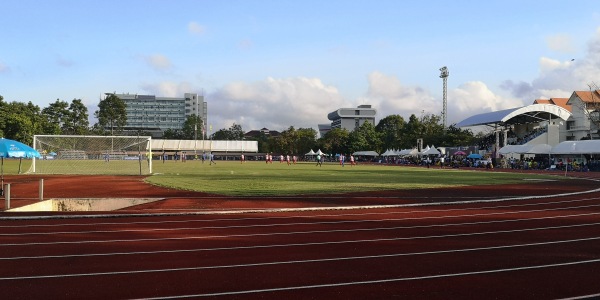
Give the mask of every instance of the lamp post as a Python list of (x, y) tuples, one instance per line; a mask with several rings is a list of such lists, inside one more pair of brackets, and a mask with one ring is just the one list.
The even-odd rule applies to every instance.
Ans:
[(447, 124), (447, 79), (449, 76), (449, 72), (447, 67), (443, 65), (443, 67), (439, 69), (441, 73), (439, 77), (443, 79), (443, 113), (442, 111), (443, 117), (443, 126), (445, 131)]

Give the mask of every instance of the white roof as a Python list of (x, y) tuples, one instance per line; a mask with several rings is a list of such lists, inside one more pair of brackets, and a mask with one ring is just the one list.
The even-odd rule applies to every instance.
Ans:
[(379, 154), (377, 152), (373, 151), (357, 151), (359, 152), (354, 152), (353, 155), (358, 156), (379, 156)]
[(429, 147), (429, 146), (420, 153), (423, 155), (439, 155), (442, 153), (436, 149), (435, 146)]
[(151, 146), (153, 151), (202, 151), (209, 152), (213, 151), (220, 152), (258, 152), (258, 141), (226, 141), (204, 140), (178, 140), (156, 139), (151, 139)]
[(460, 127), (466, 127), (502, 123), (532, 123), (544, 120), (548, 120), (551, 115), (554, 119), (557, 117), (565, 121), (573, 114), (562, 107), (552, 104), (533, 104), (533, 105), (485, 113), (472, 116), (460, 122), (455, 126)]
[(551, 154), (600, 154), (600, 140), (585, 140), (581, 141), (567, 141), (563, 142), (553, 147), (550, 151)]

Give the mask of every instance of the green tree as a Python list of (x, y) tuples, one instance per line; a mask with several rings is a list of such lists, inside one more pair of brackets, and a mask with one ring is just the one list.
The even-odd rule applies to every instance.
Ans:
[(381, 153), (381, 144), (380, 136), (376, 130), (373, 124), (369, 122), (364, 122), (363, 124), (354, 130), (349, 134), (348, 149), (348, 153), (353, 153), (358, 151), (362, 151), (371, 150)]
[(446, 129), (443, 141), (439, 143), (444, 146), (453, 147), (460, 146), (475, 145), (476, 139), (471, 130), (467, 129), (463, 130), (455, 126), (455, 124), (452, 124)]
[(258, 152), (263, 153), (268, 153), (273, 151), (271, 145), (275, 139), (272, 137), (267, 136), (264, 132), (260, 132), (256, 137), (248, 138), (246, 139), (256, 141), (258, 142)]
[(163, 138), (166, 139), (184, 139), (182, 131), (178, 129), (173, 129), (169, 128), (163, 132)]
[(202, 119), (201, 117), (194, 114), (192, 114), (186, 118), (181, 131), (182, 139), (188, 139), (190, 140), (197, 139), (198, 136), (202, 137), (202, 128), (203, 124)]
[(45, 133), (52, 134), (60, 134), (64, 132), (66, 127), (69, 122), (70, 115), (69, 106), (67, 102), (58, 99), (54, 102), (50, 103), (48, 107), (42, 109), (42, 114), (47, 121), (49, 126), (46, 127)]
[(106, 128), (110, 128), (110, 133), (112, 136), (115, 129), (119, 132), (123, 130), (122, 129), (127, 123), (126, 105), (124, 101), (114, 94), (110, 94), (104, 99), (100, 101), (98, 105), (98, 109), (95, 113), (95, 117), (98, 119), (98, 123), (101, 127)]
[(316, 146), (316, 142), (317, 132), (314, 128), (298, 128), (296, 136), (297, 138), (295, 142), (296, 146), (295, 147), (296, 151), (295, 153), (299, 155), (303, 155), (308, 152)]
[(42, 115), (39, 107), (30, 102), (26, 104), (21, 102), (9, 102), (11, 103), (0, 102), (0, 130), (5, 138), (13, 139), (30, 145), (32, 144), (33, 136), (37, 134), (42, 134), (46, 133), (43, 129), (50, 127), (45, 119)]
[(69, 117), (63, 129), (63, 134), (82, 135), (89, 133), (89, 120), (88, 109), (83, 103), (81, 99), (73, 99), (69, 106)]
[(402, 149), (401, 140), (403, 136), (403, 130), (406, 123), (402, 116), (398, 115), (389, 115), (380, 120), (375, 129), (380, 135), (382, 146), (382, 150), (393, 149)]
[(402, 130), (402, 138), (400, 142), (401, 148), (411, 148), (415, 147), (418, 139), (423, 137), (423, 128), (422, 124), (418, 118), (413, 114), (409, 118), (409, 120)]
[(338, 153), (348, 153), (349, 133), (347, 129), (341, 128), (334, 128), (325, 134), (325, 136), (319, 139), (319, 143), (325, 153), (329, 153), (333, 154)]
[(221, 129), (212, 134), (211, 138), (214, 140), (243, 140), (244, 137), (244, 133), (242, 129), (241, 125), (234, 123), (233, 124), (229, 129)]

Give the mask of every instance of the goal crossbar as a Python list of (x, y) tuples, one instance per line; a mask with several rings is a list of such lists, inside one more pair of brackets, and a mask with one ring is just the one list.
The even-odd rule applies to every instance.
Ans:
[(152, 144), (150, 136), (98, 136), (58, 135), (35, 135), (33, 139), (33, 146), (41, 154), (41, 158), (34, 158), (29, 173), (44, 174), (63, 174), (118, 175), (144, 175), (152, 173)]

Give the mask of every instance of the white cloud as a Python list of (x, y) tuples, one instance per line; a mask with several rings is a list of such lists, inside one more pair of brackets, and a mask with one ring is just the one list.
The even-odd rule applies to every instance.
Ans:
[(196, 22), (193, 21), (188, 23), (188, 30), (191, 34), (199, 36), (204, 35), (206, 30), (204, 26), (201, 25)]
[(230, 127), (233, 123), (240, 124), (245, 131), (266, 127), (273, 130), (283, 130), (291, 126), (298, 128), (316, 128), (318, 123), (327, 123), (327, 113), (347, 104), (341, 96), (336, 88), (324, 84), (320, 79), (301, 77), (278, 79), (270, 77), (262, 81), (250, 83), (240, 82), (228, 84), (207, 96), (209, 111), (209, 123), (213, 125), (214, 130)]
[(386, 75), (379, 72), (373, 72), (368, 75), (369, 88), (367, 93), (363, 98), (359, 99), (360, 104), (370, 104), (378, 110), (377, 120), (392, 114), (398, 114), (407, 119), (411, 114), (420, 115), (423, 111), (427, 114), (439, 114), (442, 110), (441, 100), (437, 102), (430, 93), (419, 87), (414, 87), (404, 86), (397, 77)]
[(169, 70), (172, 66), (172, 65), (168, 57), (165, 56), (160, 54), (153, 54), (155, 55), (145, 56), (144, 59), (149, 66), (154, 69), (158, 71), (164, 71)]
[(529, 105), (534, 99), (541, 98), (564, 97), (569, 97), (574, 90), (587, 90), (590, 83), (598, 83), (600, 80), (599, 73), (600, 75), (600, 27), (594, 36), (588, 44), (588, 48), (584, 56), (573, 60), (561, 61), (545, 57), (539, 59), (540, 73), (537, 78), (533, 79), (531, 83), (523, 82), (516, 83), (510, 80), (505, 81), (501, 87), (506, 90), (512, 93), (513, 96), (519, 97)]
[(468, 117), (478, 114), (523, 106), (522, 100), (514, 98), (507, 98), (497, 95), (489, 89), (485, 83), (478, 81), (472, 81), (461, 85), (455, 89), (448, 91), (448, 124), (457, 123)]
[(182, 82), (178, 83), (165, 81), (166, 82), (162, 82), (155, 84), (142, 84), (141, 87), (142, 90), (151, 95), (158, 95), (164, 97), (183, 97), (184, 93), (193, 93), (194, 89), (190, 83), (186, 82)]
[(548, 47), (552, 50), (563, 53), (572, 53), (574, 52), (573, 43), (572, 37), (566, 34), (557, 34), (550, 36), (546, 37), (546, 43)]

